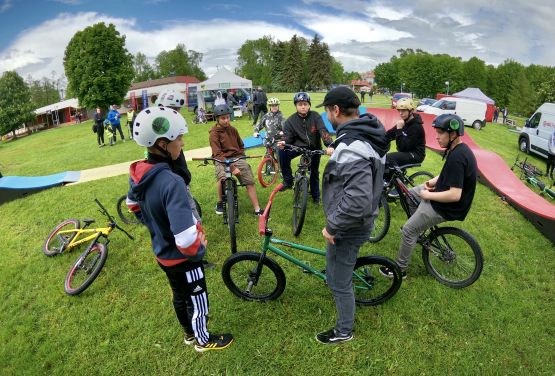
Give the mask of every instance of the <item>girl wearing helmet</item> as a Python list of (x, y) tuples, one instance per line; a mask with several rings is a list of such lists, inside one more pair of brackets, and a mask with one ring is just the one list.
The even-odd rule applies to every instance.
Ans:
[[(389, 129), (386, 133), (387, 138), (391, 141), (395, 140), (397, 148), (397, 152), (388, 153), (386, 157), (386, 165), (396, 165), (400, 166), (410, 164), (421, 163), (425, 157), (425, 135), (423, 126), (423, 122), (419, 114), (414, 112), (415, 107), (411, 98), (401, 98), (397, 103), (397, 109), (401, 118), (395, 123), (393, 128)], [(383, 177), (387, 180), (387, 176)]]
[[(440, 146), (446, 149), (444, 154), (445, 162), (439, 176), (409, 190), (413, 195), (420, 198), (420, 204), (414, 213), (407, 221), (401, 230), (402, 238), (397, 258), (397, 262), (400, 267), (405, 278), (408, 265), (419, 235), (429, 228), (445, 221), (464, 220), (469, 211), (474, 195), (476, 186), (477, 170), (476, 160), (472, 151), (461, 139), (464, 127), (463, 120), (456, 114), (444, 114), (437, 117), (432, 124), (436, 131), (436, 139)], [(387, 276), (394, 276), (388, 269), (381, 267), (380, 272)]]
[(202, 261), (207, 243), (203, 228), (194, 216), (187, 196), (183, 194), (183, 180), (173, 172), (170, 166), (179, 156), (183, 145), (182, 135), (188, 132), (186, 122), (178, 112), (167, 107), (151, 107), (139, 112), (134, 125), (134, 140), (141, 146), (148, 147), (148, 159), (132, 163), (130, 169), (130, 188), (127, 201), (128, 206), (149, 229), (154, 254), (159, 265), (166, 274), (173, 293), (173, 303), (177, 318), (185, 333), (185, 344), (194, 344), (197, 351), (226, 348), (233, 340), (232, 334), (212, 335), (207, 330), (208, 312), (208, 297)]
[(258, 137), (261, 129), (266, 128), (267, 131), (266, 138), (270, 140), (273, 139), (276, 141), (280, 140), (283, 133), (283, 125), (285, 121), (284, 117), (279, 108), (280, 102), (278, 98), (273, 97), (268, 99), (268, 106), (270, 107), (270, 111), (263, 116), (258, 125), (254, 127), (254, 137)]

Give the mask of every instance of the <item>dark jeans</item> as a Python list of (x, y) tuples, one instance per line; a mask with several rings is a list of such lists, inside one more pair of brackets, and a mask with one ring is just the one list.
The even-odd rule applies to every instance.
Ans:
[(253, 125), (256, 125), (259, 114), (262, 113), (262, 116), (266, 114), (268, 112), (266, 104), (256, 104), (258, 105), (254, 105), (254, 114)]
[(411, 152), (394, 152), (386, 154), (386, 169), (384, 173), (384, 181), (388, 182), (390, 180), (391, 176), (387, 168), (389, 166), (401, 166), (405, 165), (410, 164), (422, 163), (423, 159), (415, 153)]
[(98, 146), (99, 145), (103, 145), (104, 143), (104, 129), (102, 123), (101, 125), (97, 127), (97, 133), (96, 131), (97, 137)]
[(209, 333), (207, 327), (209, 308), (208, 297), (202, 261), (196, 262), (185, 262), (172, 267), (169, 267), (159, 264), (166, 274), (170, 284), (173, 294), (173, 304), (177, 318), (181, 325), (187, 333), (193, 333), (197, 341), (202, 345), (208, 342)]
[(122, 131), (121, 124), (116, 124), (118, 125), (112, 125), (112, 130), (113, 128), (114, 137), (113, 135), (114, 143), (116, 140), (116, 130), (118, 130), (120, 135), (121, 139), (124, 140), (124, 136)]
[[(296, 151), (288, 150), (279, 150), (279, 162), (283, 177), (284, 184), (289, 186), (293, 185), (293, 178), (291, 166), (291, 160), (302, 154)], [(316, 198), (320, 198), (319, 173), (320, 155), (314, 155), (311, 160), (310, 175), (310, 189), (312, 197)]]
[(546, 176), (549, 178), (553, 179), (553, 175), (555, 166), (555, 155), (553, 154), (548, 153), (548, 158), (546, 164)]

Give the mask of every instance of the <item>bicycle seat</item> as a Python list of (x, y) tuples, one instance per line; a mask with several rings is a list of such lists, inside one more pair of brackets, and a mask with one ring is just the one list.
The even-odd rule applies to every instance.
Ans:
[(95, 220), (93, 219), (83, 219), (82, 221), (84, 222), (86, 226), (87, 226), (95, 222)]

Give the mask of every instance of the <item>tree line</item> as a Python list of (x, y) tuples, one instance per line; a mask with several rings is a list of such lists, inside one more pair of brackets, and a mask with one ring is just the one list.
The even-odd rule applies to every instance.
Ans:
[(332, 84), (346, 84), (355, 79), (361, 79), (358, 72), (345, 72), (343, 66), (330, 53), (328, 44), (322, 42), (319, 36), (315, 35), (311, 41), (301, 37), (295, 35), (288, 41), (274, 40), (270, 35), (254, 40), (246, 40), (237, 52), (238, 56), (236, 73), (253, 81), (255, 85), (263, 86), (266, 90), (276, 92), (292, 92), (306, 90), (326, 89)]
[(419, 49), (399, 49), (398, 55), (392, 56), (388, 62), (377, 65), (374, 71), (376, 84), (381, 88), (393, 92), (400, 91), (402, 85), (405, 92), (411, 92), (418, 97), (430, 97), (434, 98), (437, 93), (454, 93), (469, 87), (475, 87), (479, 89), (495, 101), (497, 106), (502, 108), (508, 106), (511, 112), (527, 117), (533, 113), (541, 103), (555, 101), (555, 67), (536, 65), (525, 66), (518, 62), (508, 59), (496, 67), (487, 64), (476, 56), (464, 62), (461, 57), (455, 57), (445, 54), (431, 54)]

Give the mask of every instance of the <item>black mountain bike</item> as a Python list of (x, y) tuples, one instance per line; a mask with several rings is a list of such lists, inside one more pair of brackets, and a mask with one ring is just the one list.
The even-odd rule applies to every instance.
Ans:
[(238, 184), (231, 171), (231, 165), (241, 159), (257, 158), (261, 156), (241, 156), (236, 158), (221, 160), (209, 157), (203, 158), (191, 158), (194, 160), (203, 161), (202, 166), (208, 165), (208, 161), (212, 161), (224, 165), (225, 177), (221, 182), (222, 188), (222, 195), (221, 200), (223, 203), (223, 223), (227, 225), (230, 233), (230, 243), (231, 253), (237, 253), (237, 245), (236, 240), (237, 236), (236, 231), (236, 226), (239, 222), (239, 212), (237, 190), (237, 186), (242, 186), (242, 184)]
[[(376, 243), (384, 238), (388, 231), (390, 226), (391, 216), (390, 208), (388, 203), (396, 201), (399, 199), (399, 195), (395, 189), (393, 182), (396, 176), (392, 174), (390, 180), (384, 183), (384, 187), (379, 202), (379, 213), (374, 223), (374, 227), (371, 233), (368, 241), (372, 243)], [(431, 179), (435, 176), (427, 171), (418, 171), (410, 175), (407, 175), (407, 169), (411, 168), (420, 167), (421, 165), (417, 163), (400, 166), (398, 167), (403, 174), (403, 180), (408, 187), (414, 187), (424, 183), (426, 181)]]
[(294, 236), (298, 236), (301, 232), (303, 227), (306, 213), (309, 190), (309, 182), (311, 162), (314, 155), (326, 155), (326, 150), (312, 150), (288, 144), (285, 144), (285, 149), (289, 149), (301, 153), (297, 171), (295, 172), (294, 183), (294, 189), (292, 227)]
[[(453, 227), (442, 227), (434, 226), (422, 233), (417, 241), (422, 247), (422, 258), (428, 272), (441, 283), (453, 288), (463, 288), (472, 284), (480, 277), (483, 267), (483, 256), (481, 248), (476, 240), (472, 235), (461, 229)], [(415, 212), (420, 202), (420, 198), (409, 192), (409, 182), (403, 170), (395, 165), (392, 169), (393, 177), (392, 181), (394, 186), (399, 194), (399, 201), (408, 218)]]

